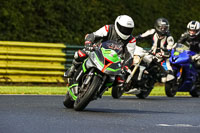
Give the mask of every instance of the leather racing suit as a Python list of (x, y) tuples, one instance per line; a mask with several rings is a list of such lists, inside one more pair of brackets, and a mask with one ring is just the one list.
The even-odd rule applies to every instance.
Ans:
[[(155, 29), (151, 29), (137, 36), (136, 37), (137, 42), (143, 40), (150, 40), (152, 44), (151, 50), (153, 54), (157, 55), (158, 56), (162, 59), (165, 58), (164, 62), (161, 63), (161, 64), (168, 73), (167, 76), (162, 82), (164, 82), (172, 80), (175, 77), (172, 74), (172, 68), (170, 64), (169, 59), (170, 53), (169, 55), (170, 50), (174, 47), (174, 40), (172, 36), (171, 36), (169, 32), (168, 34), (164, 36), (160, 36), (156, 31)], [(145, 61), (149, 64), (152, 62), (153, 58), (153, 56), (148, 56), (149, 59)]]
[(197, 34), (199, 35), (193, 38), (191, 38), (188, 32), (184, 32), (181, 36), (179, 40), (178, 39), (177, 43), (185, 44), (190, 47), (189, 48), (189, 49), (194, 52), (196, 52), (196, 56), (195, 54), (192, 58), (193, 61), (195, 61), (196, 65), (198, 68), (199, 70), (200, 68), (200, 34)]
[[(121, 58), (123, 59), (124, 58), (122, 65), (123, 70), (125, 68), (127, 69), (128, 66), (129, 69), (132, 64), (134, 53), (136, 45), (136, 40), (132, 35), (126, 40), (121, 39), (116, 32), (114, 25), (106, 25), (104, 26), (98, 30), (90, 34), (87, 34), (85, 37), (85, 44), (84, 49), (76, 51), (74, 55), (74, 59), (72, 63), (72, 67), (69, 69), (76, 69), (76, 66), (80, 64), (87, 58), (89, 51), (93, 50), (93, 46), (97, 43), (99, 42), (103, 42), (108, 40), (112, 40), (117, 42), (118, 44), (122, 46)], [(65, 75), (69, 76), (69, 74), (64, 74), (65, 77)], [(126, 65), (127, 67), (125, 67)]]

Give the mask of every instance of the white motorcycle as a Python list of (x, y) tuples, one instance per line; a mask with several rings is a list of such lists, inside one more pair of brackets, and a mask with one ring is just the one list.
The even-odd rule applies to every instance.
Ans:
[(124, 94), (122, 93), (132, 94), (136, 95), (136, 97), (143, 99), (149, 96), (149, 95), (154, 87), (155, 83), (158, 82), (163, 83), (165, 79), (165, 78), (162, 77), (166, 77), (167, 74), (165, 70), (161, 65), (161, 62), (163, 59), (159, 53), (155, 55), (151, 53), (153, 52), (149, 52), (138, 46), (136, 46), (136, 49), (134, 55), (134, 63), (126, 75), (126, 79), (123, 85), (124, 86), (116, 86), (112, 88), (112, 97), (117, 99), (121, 97)]

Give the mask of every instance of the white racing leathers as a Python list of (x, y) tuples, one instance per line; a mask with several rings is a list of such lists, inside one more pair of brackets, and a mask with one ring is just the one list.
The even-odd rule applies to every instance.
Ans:
[(165, 61), (161, 63), (161, 64), (167, 72), (168, 71), (167, 77), (163, 77), (162, 82), (170, 81), (170, 80), (174, 79), (174, 77), (172, 73), (172, 68), (169, 61), (169, 52), (167, 52), (165, 51), (171, 50), (174, 46), (174, 41), (173, 37), (169, 34), (165, 36), (160, 36), (157, 34), (155, 29), (152, 29), (148, 30), (142, 34), (136, 37), (136, 39), (137, 41), (149, 39), (152, 41), (152, 45), (151, 49), (152, 53), (156, 55), (157, 56), (147, 55), (146, 56), (143, 60), (149, 64), (151, 63), (154, 58), (157, 58), (158, 62), (159, 62), (165, 58)]
[(130, 34), (130, 37), (126, 40), (121, 39), (116, 32), (114, 25), (106, 25), (104, 26), (95, 32), (86, 35), (85, 40), (86, 41), (93, 43), (102, 42), (109, 40), (112, 40), (118, 42), (120, 46), (121, 44), (122, 50), (120, 53), (121, 57), (125, 59), (124, 60), (122, 67), (126, 66), (130, 67), (132, 64), (133, 55), (135, 50), (136, 43), (136, 39), (132, 36)]
[[(135, 53), (134, 51), (134, 56), (137, 56), (135, 57), (139, 56), (139, 58), (144, 58), (142, 60), (148, 64), (150, 64), (152, 60), (152, 55), (150, 55), (146, 52), (148, 51), (145, 51), (142, 47), (136, 46)], [(141, 65), (139, 67), (139, 71), (138, 80), (141, 80), (143, 72), (144, 71), (146, 67)], [(137, 61), (135, 60), (134, 61), (137, 65)]]

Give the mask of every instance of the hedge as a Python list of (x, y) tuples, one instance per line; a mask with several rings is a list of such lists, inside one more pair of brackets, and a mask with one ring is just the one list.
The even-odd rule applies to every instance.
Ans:
[(200, 0), (131, 0), (124, 0), (126, 1), (118, 0), (55, 0), (2, 0), (0, 3), (0, 40), (7, 41), (19, 41), (42, 42), (47, 42), (66, 43), (79, 45), (83, 44), (85, 34), (95, 31), (101, 27), (106, 24), (110, 24), (114, 23), (116, 17), (121, 14), (125, 14), (129, 15), (134, 19), (135, 23), (135, 28), (132, 35), (137, 35), (153, 27), (155, 20), (159, 17), (164, 17), (168, 19), (170, 23), (170, 27), (171, 33), (174, 37), (176, 41), (180, 37), (181, 33), (185, 31), (187, 23), (192, 20), (200, 20), (200, 14), (199, 16), (200, 6)]

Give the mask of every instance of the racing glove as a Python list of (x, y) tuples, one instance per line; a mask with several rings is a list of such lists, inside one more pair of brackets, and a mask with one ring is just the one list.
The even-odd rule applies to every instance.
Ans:
[(171, 51), (164, 51), (164, 53), (163, 57), (169, 58), (171, 55)]
[(85, 49), (89, 51), (93, 51), (94, 49), (93, 45), (91, 41), (85, 41)]
[(196, 61), (200, 60), (200, 54), (196, 54), (196, 55), (191, 56), (192, 61)]

